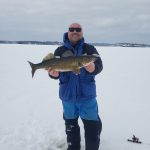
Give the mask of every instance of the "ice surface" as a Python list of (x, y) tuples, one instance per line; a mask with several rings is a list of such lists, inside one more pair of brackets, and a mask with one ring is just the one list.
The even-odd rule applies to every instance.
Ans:
[[(31, 61), (36, 63), (40, 62), (45, 55), (50, 52), (54, 52), (57, 46), (26, 45), (6, 45), (1, 44), (0, 47), (0, 150), (65, 150), (67, 146), (66, 143), (66, 138), (64, 126), (64, 122), (62, 117), (63, 111), (61, 106), (61, 102), (58, 97), (58, 81), (50, 79), (45, 70), (38, 70), (32, 80), (31, 69), (27, 61)], [(141, 145), (127, 142), (126, 140), (134, 134), (140, 138), (140, 140), (146, 143), (150, 143), (150, 133), (149, 135), (150, 120), (150, 48), (134, 48), (112, 47), (97, 47), (103, 61), (104, 68), (101, 74), (96, 77), (97, 87), (97, 98), (99, 106), (99, 111), (103, 124), (103, 130), (101, 136), (101, 150), (149, 150), (150, 146), (142, 143)], [(84, 133), (82, 123), (80, 119), (82, 138), (82, 150), (84, 150)]]

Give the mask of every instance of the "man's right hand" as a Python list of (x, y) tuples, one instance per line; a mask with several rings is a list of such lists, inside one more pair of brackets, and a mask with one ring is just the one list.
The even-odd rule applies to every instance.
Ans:
[(48, 69), (49, 76), (50, 75), (54, 77), (58, 77), (59, 76), (59, 72), (54, 70), (50, 67)]

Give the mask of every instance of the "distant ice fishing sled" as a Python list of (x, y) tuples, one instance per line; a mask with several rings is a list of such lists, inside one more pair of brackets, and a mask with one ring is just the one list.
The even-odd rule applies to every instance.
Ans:
[(134, 136), (136, 135), (133, 135), (132, 139), (127, 139), (127, 141), (140, 144), (143, 143), (139, 140), (140, 139)]

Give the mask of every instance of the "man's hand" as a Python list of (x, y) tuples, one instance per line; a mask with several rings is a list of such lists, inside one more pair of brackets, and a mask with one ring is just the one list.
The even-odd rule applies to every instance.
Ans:
[(86, 70), (87, 71), (90, 73), (92, 73), (95, 69), (95, 65), (93, 61), (92, 63), (91, 63), (84, 67)]
[(49, 76), (50, 75), (54, 77), (58, 77), (59, 76), (59, 72), (54, 70), (50, 67), (48, 69)]

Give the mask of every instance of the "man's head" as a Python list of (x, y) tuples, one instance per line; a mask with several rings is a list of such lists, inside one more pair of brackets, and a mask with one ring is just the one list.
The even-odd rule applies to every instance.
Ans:
[(80, 24), (76, 23), (73, 23), (69, 26), (68, 31), (68, 36), (69, 40), (71, 43), (71, 44), (75, 45), (81, 38), (82, 40), (83, 35), (82, 28)]

